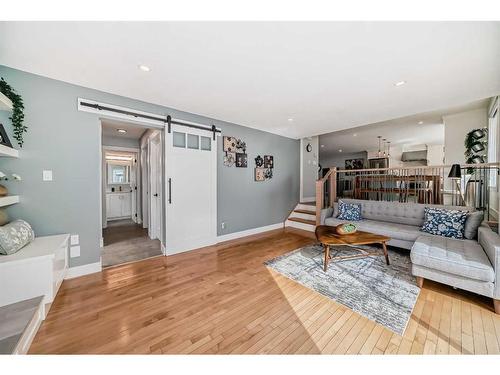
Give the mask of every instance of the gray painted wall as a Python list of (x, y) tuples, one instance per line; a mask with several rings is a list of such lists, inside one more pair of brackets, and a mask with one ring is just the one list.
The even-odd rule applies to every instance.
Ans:
[[(22, 182), (6, 182), (10, 192), (21, 196), (21, 203), (7, 208), (11, 218), (23, 218), (32, 224), (37, 235), (67, 233), (80, 234), (81, 256), (70, 260), (71, 267), (96, 262), (100, 259), (99, 197), (101, 190), (99, 183), (99, 172), (101, 140), (99, 119), (96, 115), (77, 111), (77, 98), (81, 97), (159, 114), (170, 114), (174, 117), (201, 123), (214, 124), (222, 129), (223, 134), (240, 138), (247, 142), (249, 161), (249, 168), (223, 167), (222, 139), (218, 144), (218, 234), (224, 234), (282, 222), (299, 200), (299, 141), (233, 124), (86, 88), (0, 66), (0, 75), (22, 95), (25, 105), (25, 121), (29, 128), (19, 159), (1, 158), (0, 170), (6, 173), (18, 173), (24, 178)], [(273, 154), (275, 163), (274, 179), (264, 182), (254, 182), (253, 169), (256, 155)], [(0, 122), (3, 123), (12, 139), (12, 128), (7, 112), (0, 112)], [(42, 169), (53, 169), (54, 182), (42, 182)], [(221, 222), (226, 222), (226, 229), (221, 231)]]
[[(301, 139), (302, 165), (302, 195), (301, 199), (315, 198), (316, 192), (316, 181), (319, 175), (319, 137), (317, 136)], [(307, 152), (306, 148), (309, 143), (312, 148), (310, 152)]]

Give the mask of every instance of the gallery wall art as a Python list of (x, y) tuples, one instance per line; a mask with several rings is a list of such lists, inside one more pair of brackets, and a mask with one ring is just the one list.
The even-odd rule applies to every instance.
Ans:
[(260, 182), (268, 180), (273, 177), (274, 157), (271, 155), (264, 155), (263, 159), (259, 154), (255, 159), (255, 181)]
[(224, 136), (223, 139), (224, 163), (224, 166), (229, 167), (235, 166), (239, 168), (247, 168), (248, 160), (246, 152), (246, 143), (240, 139), (234, 137), (228, 136)]

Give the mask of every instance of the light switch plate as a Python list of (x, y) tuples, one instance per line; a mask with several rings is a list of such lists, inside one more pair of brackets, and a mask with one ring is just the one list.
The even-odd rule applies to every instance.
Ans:
[(43, 170), (43, 181), (52, 181), (53, 179), (53, 174), (52, 170)]
[(71, 235), (70, 239), (71, 245), (78, 245), (79, 243), (79, 235), (75, 234), (77, 235)]
[(70, 257), (72, 258), (81, 256), (80, 255), (80, 246), (71, 246), (70, 249)]

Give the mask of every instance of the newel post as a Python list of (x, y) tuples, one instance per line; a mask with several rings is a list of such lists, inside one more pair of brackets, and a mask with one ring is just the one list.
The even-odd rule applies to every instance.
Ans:
[(323, 207), (324, 195), (323, 180), (319, 178), (316, 182), (316, 225), (320, 225), (320, 214)]

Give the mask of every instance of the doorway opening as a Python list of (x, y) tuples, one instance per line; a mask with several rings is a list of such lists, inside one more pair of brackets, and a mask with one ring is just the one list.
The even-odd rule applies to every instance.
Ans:
[(101, 163), (102, 175), (102, 228), (101, 255), (103, 268), (141, 260), (163, 255), (163, 224), (164, 220), (163, 197), (164, 170), (163, 165), (163, 129), (148, 126), (119, 120), (101, 118), (102, 159)]

